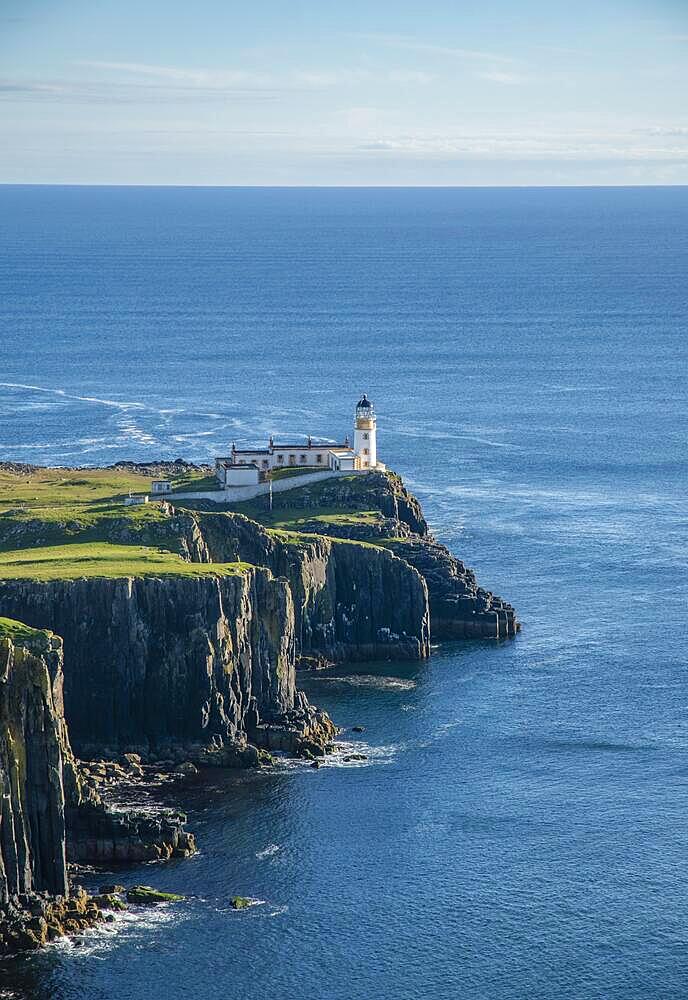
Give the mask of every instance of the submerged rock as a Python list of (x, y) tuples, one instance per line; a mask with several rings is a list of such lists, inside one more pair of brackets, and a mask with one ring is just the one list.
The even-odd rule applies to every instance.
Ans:
[(101, 910), (122, 911), (128, 909), (127, 905), (118, 893), (102, 893), (93, 897), (93, 901)]
[(183, 895), (157, 890), (152, 887), (144, 885), (136, 885), (129, 888), (126, 893), (127, 902), (139, 905), (155, 905), (160, 903), (181, 901), (185, 898)]
[(175, 773), (177, 773), (186, 776), (194, 775), (198, 773), (198, 769), (194, 763), (187, 761), (177, 765)]

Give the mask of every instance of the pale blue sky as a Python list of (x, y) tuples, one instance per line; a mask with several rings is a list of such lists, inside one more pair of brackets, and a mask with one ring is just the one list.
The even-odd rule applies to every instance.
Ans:
[(253, 0), (0, 0), (0, 119), (3, 135), (0, 183), (270, 184), (688, 184), (688, 2), (672, 0), (484, 0), (477, 2), (382, 0)]

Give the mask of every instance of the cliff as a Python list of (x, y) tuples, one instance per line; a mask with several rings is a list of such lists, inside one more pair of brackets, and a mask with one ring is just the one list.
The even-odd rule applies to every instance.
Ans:
[(288, 581), (293, 600), (296, 647), (300, 656), (320, 656), (330, 660), (421, 659), (429, 655), (430, 632), (427, 589), (421, 575), (407, 563), (383, 548), (309, 534), (268, 530), (242, 514), (197, 512), (192, 516), (197, 528), (189, 533), (203, 538), (203, 550), (212, 562), (239, 560), (266, 566), (277, 576)]
[(79, 763), (72, 753), (64, 714), (63, 693), (63, 645), (60, 637), (7, 618), (0, 618), (0, 891), (0, 953), (38, 947), (53, 937), (76, 931), (103, 919), (98, 906), (79, 889), (73, 891), (69, 883), (67, 861), (105, 862), (157, 859), (194, 853), (194, 837), (183, 830), (184, 816), (165, 813), (115, 812), (82, 779)]
[[(275, 495), (269, 511), (264, 498), (236, 506), (255, 521), (263, 522), (265, 535), (287, 537), (287, 532), (311, 537), (317, 535), (339, 540), (358, 541), (395, 554), (406, 566), (414, 568), (427, 586), (430, 634), (434, 640), (474, 638), (512, 638), (520, 627), (513, 607), (506, 601), (479, 585), (472, 570), (432, 536), (417, 499), (405, 488), (401, 479), (393, 473), (373, 472), (364, 477), (338, 478)], [(201, 535), (211, 540), (206, 551), (215, 559), (211, 515), (197, 512), (194, 516), (198, 522)], [(308, 652), (309, 632), (304, 630), (304, 651)], [(359, 554), (355, 560), (361, 568), (365, 558)], [(385, 588), (393, 600), (397, 588)], [(326, 655), (338, 658), (336, 646)], [(422, 642), (416, 655), (426, 655)], [(366, 658), (349, 652), (345, 658)], [(398, 595), (407, 600), (403, 585)], [(385, 623), (384, 628), (399, 629), (398, 621), (394, 627)], [(225, 532), (234, 533), (237, 529), (225, 527)], [(245, 551), (240, 545), (235, 551)]]
[(285, 581), (273, 579), (267, 570), (250, 567), (234, 576), (56, 580), (52, 581), (0, 580), (0, 608), (36, 627), (51, 627), (63, 636), (68, 667), (65, 697), (72, 738), (79, 744), (158, 743), (169, 737), (203, 740), (218, 734), (234, 737), (243, 732), (246, 713), (253, 710), (268, 720), (293, 708), (295, 685), (293, 663), (294, 652), (293, 609), (290, 591)]
[(67, 890), (65, 839), (65, 801), (63, 775), (63, 757), (66, 735), (62, 710), (62, 649), (60, 640), (49, 633), (24, 628), (18, 624), (0, 618), (0, 792), (2, 796), (0, 820), (0, 902), (7, 903), (11, 896), (36, 890), (64, 894)]
[[(15, 496), (31, 498), (31, 503), (0, 499), (0, 613), (22, 621), (0, 630), (0, 781), (3, 795), (0, 816), (0, 908), (0, 948), (44, 940), (49, 926), (59, 929), (68, 894), (66, 861), (154, 860), (190, 854), (195, 846), (181, 815), (112, 811), (71, 751), (70, 738), (81, 755), (116, 756), (126, 751), (207, 765), (246, 766), (260, 763), (262, 748), (310, 755), (323, 753), (336, 728), (297, 688), (296, 667), (346, 660), (427, 658), (432, 638), (500, 638), (513, 636), (519, 627), (512, 606), (479, 586), (473, 573), (431, 536), (418, 502), (389, 472), (329, 480), (276, 495), (272, 509), (263, 498), (230, 511), (177, 508), (168, 502), (125, 511), (112, 491), (139, 487), (145, 471), (139, 466), (104, 470), (4, 470)], [(16, 899), (45, 890), (63, 903), (31, 902), (38, 925), (31, 931)], [(67, 908), (75, 922), (98, 919), (82, 896)], [(83, 498), (84, 483), (94, 497)]]
[[(19, 535), (30, 549), (66, 532), (73, 543), (94, 536), (126, 553), (142, 543), (175, 552), (179, 561), (164, 575), (127, 575), (79, 577), (80, 565), (55, 579), (5, 578), (0, 565), (0, 611), (38, 628), (50, 628), (63, 637), (67, 662), (65, 697), (72, 738), (81, 750), (128, 745), (156, 748), (170, 741), (205, 743), (213, 739), (245, 742), (252, 726), (280, 721), (296, 707), (295, 663), (314, 660), (419, 659), (427, 657), (431, 638), (501, 638), (515, 635), (518, 625), (512, 606), (478, 585), (474, 574), (431, 536), (418, 502), (397, 477), (386, 472), (335, 479), (277, 495), (271, 512), (256, 501), (246, 513), (175, 509), (169, 502), (141, 515), (126, 517), (121, 508), (51, 522), (40, 532), (38, 517), (2, 519), (4, 544), (15, 544)], [(185, 575), (184, 566), (203, 568), (203, 572)], [(41, 549), (36, 565), (47, 561)]]

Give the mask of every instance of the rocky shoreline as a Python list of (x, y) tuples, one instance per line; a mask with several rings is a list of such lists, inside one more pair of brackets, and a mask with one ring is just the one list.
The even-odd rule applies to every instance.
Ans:
[[(315, 766), (334, 749), (337, 726), (297, 688), (297, 669), (316, 670), (343, 661), (427, 658), (432, 638), (507, 638), (519, 628), (512, 606), (479, 587), (472, 572), (432, 538), (418, 503), (395, 475), (372, 473), (364, 481), (325, 483), (318, 493), (280, 494), (280, 502), (304, 511), (299, 531), (274, 529), (240, 512), (183, 509), (166, 502), (143, 521), (120, 515), (84, 526), (77, 520), (44, 522), (9, 509), (0, 519), (0, 544), (23, 550), (44, 545), (47, 533), (79, 541), (80, 531), (97, 532), (103, 544), (165, 546), (204, 570), (196, 575), (30, 578), (0, 577), (0, 641), (0, 953), (39, 947), (60, 934), (74, 934), (107, 918), (108, 911), (127, 904), (116, 892), (89, 897), (70, 877), (70, 866), (149, 862), (188, 857), (197, 849), (183, 812), (144, 808), (149, 788), (194, 774), (201, 768), (270, 767), (276, 754), (300, 758)], [(361, 508), (367, 517), (319, 517), (322, 510)], [(231, 567), (233, 572), (213, 572), (213, 564)]]

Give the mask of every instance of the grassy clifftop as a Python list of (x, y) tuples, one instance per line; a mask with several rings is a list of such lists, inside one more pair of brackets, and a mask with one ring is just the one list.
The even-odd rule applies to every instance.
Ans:
[[(130, 492), (149, 493), (152, 479), (135, 468), (89, 469), (55, 469), (28, 467), (0, 468), (0, 578), (45, 580), (100, 576), (226, 575), (244, 571), (241, 563), (215, 564), (191, 563), (183, 558), (182, 537), (160, 503), (154, 502), (139, 506), (124, 506), (124, 500)], [(194, 480), (202, 481), (207, 471), (184, 469), (176, 480), (187, 487)]]
[(18, 644), (41, 642), (47, 639), (52, 634), (45, 630), (37, 629), (28, 626), (22, 622), (12, 619), (0, 616), (0, 640), (7, 638)]
[[(160, 466), (152, 466), (150, 475), (142, 466), (123, 466), (101, 469), (71, 469), (0, 466), (0, 578), (49, 580), (88, 577), (225, 575), (242, 572), (246, 565), (238, 562), (209, 564), (190, 550), (189, 539), (196, 526), (188, 515), (194, 506), (218, 511), (218, 506), (169, 498), (179, 514), (172, 517), (166, 504), (154, 500), (139, 506), (125, 506), (124, 501), (130, 492), (150, 494), (152, 478), (161, 474), (172, 481), (173, 488), (186, 489), (206, 483), (209, 469), (178, 464), (176, 475)], [(348, 476), (316, 482), (274, 495), (271, 510), (266, 495), (231, 507), (232, 511), (244, 514), (276, 534), (289, 533), (290, 541), (320, 533), (337, 539), (378, 544), (407, 526), (398, 504), (409, 502), (399, 478), (384, 472), (366, 476)]]
[(248, 565), (240, 562), (226, 563), (193, 563), (185, 561), (176, 553), (145, 546), (102, 543), (81, 543), (73, 542), (66, 545), (55, 545), (0, 552), (0, 579), (33, 579), (38, 580), (75, 579), (83, 577), (167, 576), (238, 575), (247, 569)]

